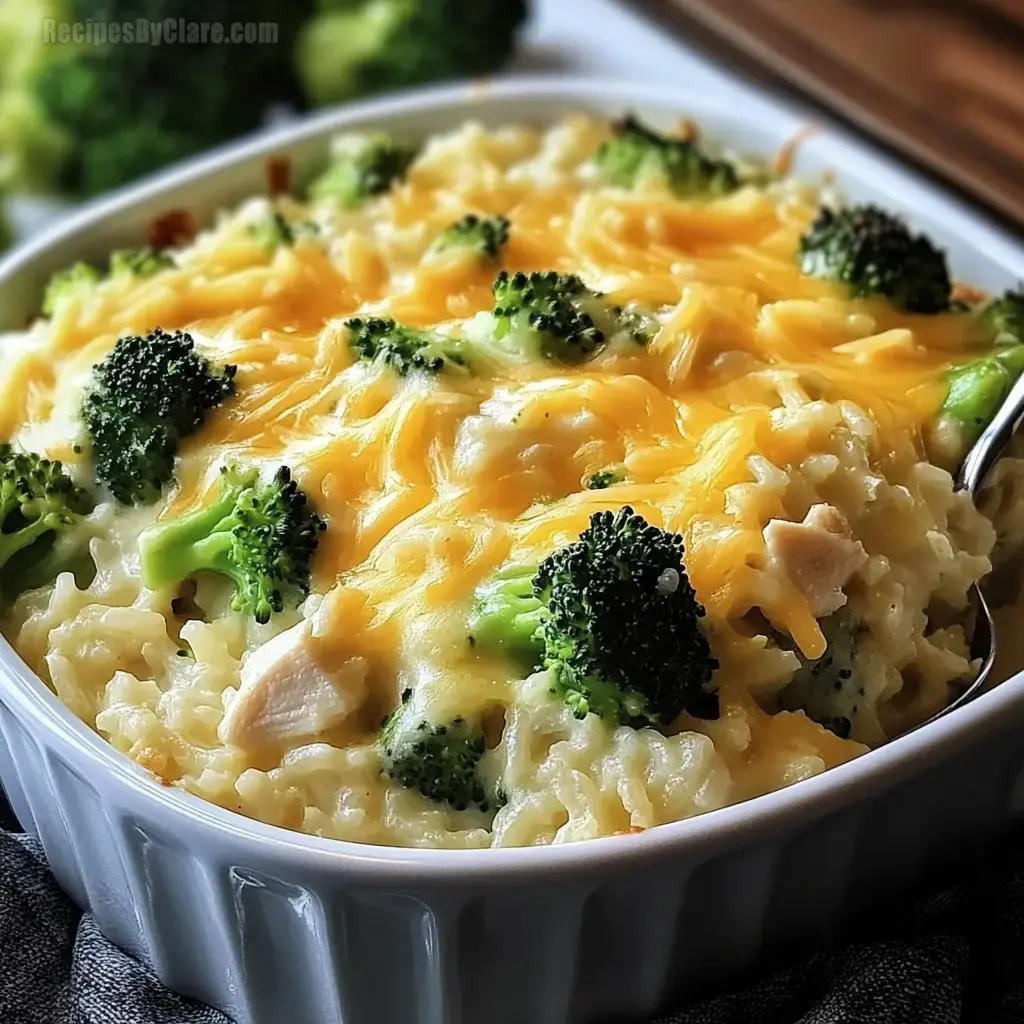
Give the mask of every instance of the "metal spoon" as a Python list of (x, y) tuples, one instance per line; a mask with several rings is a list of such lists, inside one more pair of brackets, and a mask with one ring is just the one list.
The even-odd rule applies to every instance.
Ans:
[[(983, 483), (1024, 421), (1024, 374), (1015, 383), (1006, 399), (966, 455), (955, 478), (957, 490), (966, 491), (976, 505)], [(974, 619), (970, 643), (971, 658), (982, 660), (979, 672), (969, 686), (952, 701), (922, 724), (927, 724), (946, 715), (970, 701), (982, 691), (994, 664), (996, 649), (995, 623), (990, 609), (978, 584), (973, 584), (968, 593)]]

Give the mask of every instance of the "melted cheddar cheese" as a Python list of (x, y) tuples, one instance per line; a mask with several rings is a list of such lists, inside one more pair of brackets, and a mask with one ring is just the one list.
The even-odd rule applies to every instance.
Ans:
[[(653, 826), (778, 788), (846, 760), (934, 711), (971, 666), (961, 626), (929, 624), (933, 601), (962, 610), (968, 586), (987, 572), (994, 531), (929, 460), (923, 439), (944, 396), (943, 372), (974, 345), (968, 315), (913, 316), (802, 275), (794, 254), (819, 202), (815, 190), (784, 181), (710, 200), (676, 200), (655, 183), (626, 191), (596, 184), (588, 162), (609, 131), (604, 123), (574, 117), (551, 129), (466, 127), (427, 143), (403, 182), (353, 212), (328, 201), (251, 200), (175, 254), (176, 266), (145, 280), (112, 279), (62, 304), (53, 318), (4, 339), (0, 359), (0, 434), (89, 474), (88, 444), (77, 412), (91, 368), (124, 333), (184, 328), (213, 361), (237, 364), (237, 392), (181, 450), (176, 486), (155, 507), (126, 511), (104, 503), (94, 516), (96, 580), (81, 591), (70, 577), (21, 598), (3, 628), (23, 657), (81, 717), (161, 778), (259, 819), (340, 838), (407, 845), (481, 846), (563, 841)], [(521, 679), (509, 664), (466, 644), (465, 620), (474, 589), (504, 564), (535, 561), (578, 535), (594, 512), (629, 504), (652, 523), (684, 536), (686, 570), (705, 608), (723, 712), (716, 722), (684, 718), (662, 733), (573, 718), (539, 675)], [(439, 232), (468, 212), (505, 215), (513, 225), (499, 267), (574, 273), (613, 302), (657, 310), (658, 329), (647, 345), (609, 346), (578, 367), (536, 361), (489, 374), (410, 374), (355, 360), (344, 321), (353, 314), (381, 316), (455, 335), (491, 304), (497, 263), (427, 251)], [(140, 582), (134, 541), (143, 525), (199, 506), (226, 461), (288, 466), (328, 525), (315, 560), (313, 595), (263, 628), (231, 611), (223, 580), (200, 578), (194, 602), (203, 614), (183, 616)], [(826, 639), (808, 594), (769, 556), (764, 529), (773, 520), (797, 523), (822, 503), (840, 512), (866, 557), (842, 588), (844, 605), (866, 625), (861, 662), (867, 686), (853, 739), (842, 739), (804, 715), (772, 704), (802, 663), (825, 653)], [(309, 644), (319, 665), (366, 664), (365, 695), (345, 721), (279, 746), (223, 744), (217, 731), (253, 652), (302, 616), (310, 622)], [(380, 721), (408, 688), (437, 716), (466, 715), (498, 723), (488, 759), (509, 800), (496, 816), (434, 804), (381, 775), (376, 739)], [(311, 220), (319, 230), (271, 250), (247, 230), (273, 208), (291, 221)], [(624, 479), (604, 490), (586, 490), (588, 477), (612, 466)]]

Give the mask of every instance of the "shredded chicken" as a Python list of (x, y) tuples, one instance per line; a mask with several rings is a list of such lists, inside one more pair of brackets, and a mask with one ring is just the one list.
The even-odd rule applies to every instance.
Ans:
[(847, 599), (843, 589), (852, 575), (864, 565), (868, 556), (860, 542), (853, 539), (849, 523), (838, 509), (828, 504), (816, 504), (810, 508), (802, 523), (772, 519), (763, 530), (770, 567), (776, 567), (787, 576), (806, 598), (812, 614), (817, 618), (828, 616), (846, 604)]
[(329, 667), (319, 664), (315, 656), (316, 638), (311, 635), (309, 622), (302, 622), (267, 642), (252, 653), (242, 665), (240, 689), (228, 708), (219, 728), (220, 739), (225, 743), (245, 748), (265, 747), (316, 735), (340, 723), (361, 705), (365, 697), (367, 666), (365, 658), (354, 656)]

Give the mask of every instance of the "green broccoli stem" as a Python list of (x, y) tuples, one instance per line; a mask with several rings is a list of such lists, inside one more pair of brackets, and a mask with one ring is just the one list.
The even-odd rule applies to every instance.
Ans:
[(948, 390), (939, 415), (951, 419), (958, 424), (962, 441), (966, 446), (974, 442), (1008, 395), (1014, 383), (1024, 370), (1024, 344), (1014, 344), (1001, 349), (990, 355), (953, 369), (948, 374)]
[(230, 558), (234, 543), (232, 531), (239, 522), (236, 510), (246, 491), (252, 491), (256, 473), (249, 473), (232, 485), (226, 486), (216, 501), (211, 505), (176, 521), (159, 523), (156, 528), (142, 532), (139, 539), (139, 552), (142, 581), (149, 589), (157, 590), (188, 577), (199, 571), (212, 571), (228, 576), (239, 587), (245, 586), (245, 578)]
[(534, 594), (533, 581), (537, 566), (524, 567), (512, 567), (501, 571), (477, 589), (473, 608), (467, 622), (469, 640), (474, 646), (504, 653), (532, 668), (538, 665), (544, 649), (542, 628), (549, 616), (547, 608)]
[[(0, 532), (0, 566), (4, 566), (17, 552), (28, 548), (48, 533), (60, 530), (66, 523), (66, 516), (59, 511), (55, 510), (25, 523), (12, 533)], [(0, 521), (5, 520), (9, 512), (17, 508), (17, 503), (15, 502), (0, 510)]]

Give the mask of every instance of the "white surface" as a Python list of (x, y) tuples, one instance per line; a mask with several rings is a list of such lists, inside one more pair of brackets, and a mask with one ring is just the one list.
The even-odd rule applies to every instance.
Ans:
[(534, 15), (523, 41), (522, 50), (511, 69), (542, 73), (568, 73), (628, 81), (656, 82), (720, 97), (743, 96), (746, 90), (696, 52), (671, 36), (642, 14), (615, 0), (534, 0)]
[[(749, 966), (783, 942), (827, 938), (850, 913), (909, 883), (925, 862), (977, 841), (1005, 821), (1023, 764), (1024, 677), (1018, 675), (957, 712), (865, 756), (783, 791), (644, 833), (552, 847), (457, 851), (377, 848), (301, 835), (245, 819), (155, 781), (93, 733), (0, 643), (0, 778), (22, 823), (39, 836), (58, 879), (112, 940), (151, 962), (167, 985), (223, 1008), (242, 1024), (579, 1024), (611, 1017), (641, 1018), (665, 998)], [(262, 187), (264, 157), (286, 151), (300, 173), (322, 161), (333, 132), (376, 125), (407, 138), (443, 129), (469, 116), (494, 124), (520, 119), (542, 122), (573, 108), (614, 115), (631, 108), (657, 127), (689, 111), (713, 133), (739, 148), (771, 152), (799, 126), (802, 116), (760, 100), (738, 107), (705, 94), (590, 82), (541, 81), (437, 90), (351, 107), (210, 155), (77, 214), (0, 263), (0, 329), (22, 322), (50, 270), (78, 258), (91, 258), (133, 236), (160, 209), (188, 205), (202, 221), (218, 207)], [(892, 162), (835, 133), (820, 133), (798, 151), (797, 170), (812, 175), (832, 167), (853, 197), (884, 200), (939, 237), (966, 275), (997, 288), (1024, 277), (1024, 248)]]

